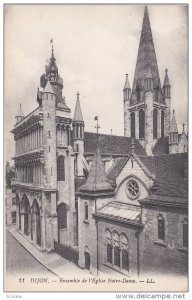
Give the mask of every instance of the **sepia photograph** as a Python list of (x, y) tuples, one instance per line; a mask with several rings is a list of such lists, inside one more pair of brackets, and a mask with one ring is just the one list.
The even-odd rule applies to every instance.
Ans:
[(61, 292), (188, 292), (188, 87), (188, 4), (147, 4), (4, 4), (4, 200), (4, 292), (40, 292), (44, 291)]

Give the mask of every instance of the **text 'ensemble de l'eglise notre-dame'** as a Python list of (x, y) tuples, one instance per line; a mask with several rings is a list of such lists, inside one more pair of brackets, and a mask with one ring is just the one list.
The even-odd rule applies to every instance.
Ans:
[(160, 78), (150, 22), (148, 9), (145, 7), (132, 90), (127, 74), (123, 90), (124, 120), (124, 136), (87, 132), (80, 103), (80, 95), (78, 91), (74, 114), (71, 119), (71, 110), (63, 95), (63, 80), (59, 73), (53, 47), (51, 57), (44, 73), (40, 78), (40, 87), (37, 92), (38, 107), (25, 117), (20, 104), (12, 132), (15, 140), (15, 177), (11, 182), (16, 194), (16, 227), (18, 232), (32, 241), (40, 251), (48, 252), (53, 251), (61, 253), (68, 259), (69, 253), (75, 258), (69, 258), (77, 265), (95, 275), (101, 273), (131, 275), (150, 273), (187, 275), (188, 265), (188, 152), (188, 138), (183, 125), (183, 131), (179, 134), (175, 114), (171, 107), (171, 85), (167, 68), (162, 83)]

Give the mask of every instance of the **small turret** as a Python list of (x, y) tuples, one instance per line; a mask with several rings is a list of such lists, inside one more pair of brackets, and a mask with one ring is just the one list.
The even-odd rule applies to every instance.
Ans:
[(163, 87), (163, 93), (165, 98), (170, 98), (171, 96), (171, 86), (169, 80), (168, 74), (168, 70), (166, 67), (165, 74), (165, 75)]
[(79, 98), (80, 94), (81, 93), (77, 92), (77, 98), (75, 110), (73, 120), (73, 139), (83, 139), (84, 137), (84, 123), (81, 108)]
[(131, 90), (128, 77), (128, 74), (126, 74), (125, 84), (124, 87), (123, 91), (124, 97), (124, 101), (129, 101), (131, 96)]
[(178, 151), (178, 132), (177, 123), (175, 117), (175, 110), (173, 110), (173, 114), (172, 119), (170, 126), (169, 141), (169, 151), (172, 155), (172, 153), (177, 153)]
[(19, 110), (16, 116), (15, 115), (16, 124), (24, 119), (25, 117), (21, 107), (21, 105), (20, 103)]
[(73, 135), (74, 147), (74, 151), (76, 154), (75, 164), (76, 172), (75, 172), (77, 176), (84, 176), (84, 167), (83, 163), (84, 155), (84, 124), (83, 117), (81, 109), (79, 97), (81, 93), (77, 92), (77, 97), (74, 115), (73, 120)]

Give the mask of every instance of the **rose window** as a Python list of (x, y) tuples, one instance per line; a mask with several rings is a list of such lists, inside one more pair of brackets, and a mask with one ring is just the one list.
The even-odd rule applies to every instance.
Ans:
[(135, 180), (131, 179), (132, 180), (129, 180), (127, 184), (127, 188), (126, 188), (128, 196), (132, 199), (136, 199), (139, 195), (139, 186), (137, 182)]

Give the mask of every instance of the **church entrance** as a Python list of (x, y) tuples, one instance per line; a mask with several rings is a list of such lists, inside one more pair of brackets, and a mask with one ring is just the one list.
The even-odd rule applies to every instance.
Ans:
[(41, 224), (40, 213), (40, 209), (37, 201), (36, 198), (33, 202), (32, 209), (32, 238), (34, 242), (41, 246)]
[(90, 254), (87, 252), (84, 253), (85, 259), (85, 269), (89, 270), (90, 268)]
[(67, 205), (63, 203), (62, 203), (57, 207), (58, 221), (58, 240), (59, 244), (64, 244), (68, 241), (67, 238), (67, 210)]

